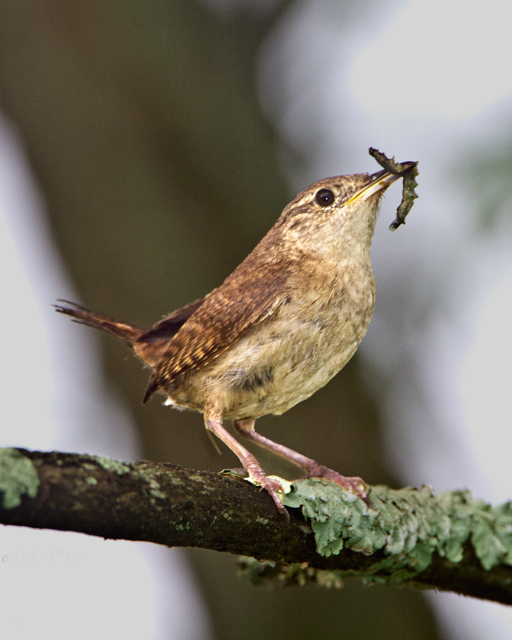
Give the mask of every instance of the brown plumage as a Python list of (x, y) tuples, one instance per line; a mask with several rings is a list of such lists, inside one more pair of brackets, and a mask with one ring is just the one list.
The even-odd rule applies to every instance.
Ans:
[(368, 327), (375, 301), (375, 286), (370, 260), (370, 250), (380, 198), (387, 187), (401, 176), (385, 170), (371, 176), (366, 174), (328, 178), (313, 184), (295, 197), (266, 236), (224, 283), (205, 297), (177, 310), (147, 330), (132, 324), (118, 322), (72, 303), (60, 305), (57, 310), (84, 324), (102, 329), (126, 341), (153, 370), (144, 401), (157, 392), (166, 393), (169, 404), (198, 410), (204, 414), (206, 427), (227, 444), (239, 458), (250, 477), (269, 492), (280, 511), (285, 513), (279, 481), (267, 476), (254, 456), (223, 428), (223, 419), (232, 418), (237, 432), (300, 466), (308, 476), (320, 476), (332, 480), (366, 500), (365, 483), (359, 478), (347, 478), (254, 432), (254, 419), (267, 414), (281, 414), (325, 385), (351, 358)]

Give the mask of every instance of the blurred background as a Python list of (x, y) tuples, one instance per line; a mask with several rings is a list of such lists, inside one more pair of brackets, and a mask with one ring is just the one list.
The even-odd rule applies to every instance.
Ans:
[[(115, 1), (4, 0), (0, 5), (0, 256), (2, 356), (0, 444), (110, 455), (127, 461), (145, 458), (215, 471), (238, 464), (224, 447), (220, 458), (208, 441), (199, 414), (173, 412), (157, 401), (140, 405), (148, 375), (123, 346), (57, 316), (49, 305), (63, 297), (114, 316), (148, 325), (220, 284), (265, 234), (295, 192), (326, 176), (379, 170), (367, 150), (371, 145), (400, 161), (419, 160), (419, 196), (405, 226), (393, 234), (387, 230), (401, 197), (400, 185), (390, 189), (383, 202), (372, 254), (378, 294), (375, 315), (357, 356), (327, 387), (283, 416), (258, 420), (260, 432), (348, 475), (360, 475), (371, 483), (432, 485), (436, 491), (469, 487), (477, 496), (496, 503), (511, 498), (510, 313), (512, 294), (512, 74), (507, 1), (417, 0), (135, 0)], [(234, 557), (213, 552), (159, 548), (154, 545), (99, 540), (76, 534), (0, 527), (0, 603), (4, 636), (19, 640), (51, 628), (53, 638), (113, 637), (192, 640), (289, 639), (510, 639), (512, 614), (506, 607), (454, 596), (348, 582), (343, 590), (293, 589), (275, 592), (254, 588), (236, 579)], [(278, 461), (260, 456), (269, 471), (294, 476)]]

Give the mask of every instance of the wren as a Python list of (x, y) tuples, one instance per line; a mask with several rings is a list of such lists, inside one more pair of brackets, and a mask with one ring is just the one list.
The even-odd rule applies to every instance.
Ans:
[(384, 169), (372, 175), (360, 174), (327, 178), (314, 183), (296, 196), (285, 208), (274, 226), (252, 252), (216, 290), (167, 316), (148, 330), (130, 323), (119, 322), (66, 301), (56, 309), (79, 322), (106, 331), (127, 342), (135, 352), (153, 371), (143, 402), (157, 392), (167, 395), (167, 404), (203, 412), (206, 427), (236, 454), (251, 480), (268, 491), (280, 512), (285, 513), (282, 487), (277, 478), (267, 476), (257, 459), (224, 428), (223, 420), (231, 419), (238, 434), (290, 461), (302, 469), (306, 477), (321, 477), (337, 483), (368, 503), (365, 481), (358, 477), (346, 477), (308, 458), (257, 433), (254, 428), (256, 419), (267, 414), (282, 414), (320, 389), (348, 363), (366, 333), (375, 305), (375, 282), (371, 266), (370, 251), (381, 197), (389, 186), (417, 164), (410, 162), (400, 164), (401, 173)]

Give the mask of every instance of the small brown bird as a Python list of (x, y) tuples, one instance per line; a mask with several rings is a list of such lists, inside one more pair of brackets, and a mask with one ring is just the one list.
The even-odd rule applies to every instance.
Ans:
[[(254, 428), (256, 418), (269, 414), (281, 414), (313, 394), (341, 370), (353, 355), (367, 330), (375, 304), (375, 283), (371, 266), (370, 252), (380, 200), (386, 189), (403, 175), (383, 170), (377, 173), (333, 177), (318, 181), (297, 195), (285, 208), (274, 226), (252, 252), (219, 287), (206, 296), (172, 313), (147, 330), (132, 324), (119, 322), (66, 301), (56, 309), (83, 324), (104, 330), (126, 341), (140, 358), (154, 370), (143, 401), (146, 402), (156, 392), (167, 394), (167, 404), (196, 410), (204, 414), (206, 427), (225, 443), (237, 456), (251, 479), (269, 492), (280, 511), (284, 513), (282, 486), (277, 479), (268, 477), (255, 457), (223, 427), (223, 419), (232, 419), (236, 430), (240, 435), (298, 465), (308, 477), (322, 477), (333, 481), (367, 501), (365, 483), (359, 477), (345, 477), (288, 448), (259, 435)], [(417, 163), (402, 163), (403, 172)]]

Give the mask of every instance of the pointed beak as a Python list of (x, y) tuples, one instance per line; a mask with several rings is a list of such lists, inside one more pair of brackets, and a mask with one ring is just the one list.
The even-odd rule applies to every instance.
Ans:
[(349, 202), (360, 201), (364, 201), (379, 192), (384, 192), (389, 186), (402, 177), (401, 175), (391, 173), (385, 170), (382, 170), (370, 176), (370, 182), (353, 196), (352, 197)]
[(382, 170), (370, 176), (370, 182), (353, 196), (352, 197), (349, 202), (352, 202), (356, 200), (364, 201), (379, 192), (383, 192), (392, 184), (403, 177), (403, 175), (409, 169), (417, 164), (414, 162), (406, 162), (402, 164), (404, 170), (401, 174), (392, 173), (386, 170)]

